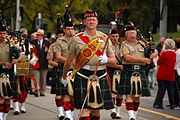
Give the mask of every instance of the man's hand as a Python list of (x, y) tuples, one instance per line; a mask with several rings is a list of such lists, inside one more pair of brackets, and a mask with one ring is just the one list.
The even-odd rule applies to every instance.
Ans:
[(6, 62), (5, 61), (4, 66), (8, 68), (12, 68), (12, 64), (8, 62)]
[(17, 59), (13, 59), (11, 63), (13, 64), (17, 64), (18, 62), (18, 60)]
[(65, 79), (61, 78), (61, 81), (64, 86), (65, 87), (66, 87), (68, 83), (67, 79)]
[(150, 64), (151, 60), (152, 59), (146, 58), (144, 58), (144, 60), (146, 64)]
[(108, 62), (108, 58), (105, 52), (103, 55), (99, 56), (98, 60), (99, 60), (101, 64), (106, 64)]

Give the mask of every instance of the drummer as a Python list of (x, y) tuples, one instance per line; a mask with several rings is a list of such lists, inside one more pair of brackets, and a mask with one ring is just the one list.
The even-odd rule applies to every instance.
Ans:
[[(25, 103), (27, 96), (27, 92), (28, 88), (27, 87), (27, 82), (25, 81), (33, 79), (32, 76), (29, 76), (29, 68), (30, 66), (28, 60), (29, 62), (30, 56), (30, 43), (29, 43), (27, 38), (28, 32), (26, 28), (22, 28), (21, 30), (20, 28), (20, 32), (18, 37), (17, 38), (15, 37), (17, 47), (19, 48), (23, 55), (23, 61), (22, 61), (18, 64), (17, 65), (15, 69), (18, 69), (15, 71), (19, 72), (16, 74), (16, 79), (18, 82), (19, 94), (19, 98), (13, 98), (14, 106), (14, 115), (19, 115), (20, 111), (22, 113), (26, 113), (25, 104)], [(16, 34), (15, 35), (16, 37)]]

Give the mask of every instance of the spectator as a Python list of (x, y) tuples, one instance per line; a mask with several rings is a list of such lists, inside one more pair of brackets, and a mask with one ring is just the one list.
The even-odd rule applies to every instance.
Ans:
[(174, 109), (174, 86), (175, 78), (174, 69), (176, 61), (176, 53), (174, 52), (175, 44), (174, 40), (170, 39), (166, 39), (165, 44), (164, 42), (165, 49), (160, 55), (160, 56), (157, 62), (159, 66), (157, 74), (158, 89), (154, 103), (153, 107), (156, 108), (163, 109), (163, 98), (166, 91), (166, 89), (167, 89), (170, 106), (170, 109)]

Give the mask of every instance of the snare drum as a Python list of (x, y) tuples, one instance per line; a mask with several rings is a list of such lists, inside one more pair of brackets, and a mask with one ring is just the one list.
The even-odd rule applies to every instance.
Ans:
[(15, 64), (14, 69), (15, 75), (18, 76), (25, 76), (29, 75), (30, 69), (30, 64), (29, 60), (22, 60), (17, 64)]

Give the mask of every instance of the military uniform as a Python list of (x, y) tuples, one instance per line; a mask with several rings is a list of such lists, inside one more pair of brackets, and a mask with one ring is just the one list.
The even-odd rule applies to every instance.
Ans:
[[(94, 93), (90, 90), (90, 96), (89, 96), (84, 108), (89, 109), (110, 109), (114, 108), (114, 106), (112, 100), (111, 94), (107, 79), (106, 72), (106, 67), (105, 65), (100, 65), (96, 74), (99, 77), (100, 91), (101, 94), (96, 95), (98, 94), (91, 95)], [(77, 109), (81, 109), (83, 103), (86, 95), (85, 93), (87, 92), (88, 77), (89, 77), (94, 74), (95, 69), (97, 64), (98, 64), (98, 58), (97, 54), (94, 54), (89, 60), (76, 74), (74, 81), (74, 92), (75, 106)], [(81, 51), (86, 45), (79, 36), (89, 38), (90, 42), (92, 39), (94, 39), (89, 37), (86, 31), (81, 33), (80, 33), (75, 36), (74, 36), (69, 45), (69, 54), (73, 53), (75, 55), (75, 59), (78, 56)], [(95, 37), (93, 38), (98, 37), (99, 40), (97, 41), (102, 42), (102, 43), (99, 49), (101, 52), (103, 48), (107, 37), (105, 34), (104, 34), (98, 31), (97, 30)], [(88, 101), (94, 101), (95, 99), (94, 97), (90, 97), (91, 96), (95, 96), (97, 95), (97, 100), (99, 104), (103, 103), (104, 104), (98, 107), (97, 106), (93, 107), (88, 105)], [(106, 54), (112, 54), (113, 52), (111, 47), (111, 43), (112, 42), (108, 41), (108, 44), (105, 50)], [(100, 34), (103, 34), (103, 36), (102, 38)]]
[[(17, 84), (14, 74), (14, 69), (12, 68), (9, 69), (4, 67), (3, 65), (0, 65), (0, 73), (4, 73), (9, 74), (12, 91), (12, 93), (13, 97), (18, 98), (19, 96), (18, 91)], [(1, 45), (0, 43), (0, 62), (10, 62), (10, 47), (8, 43), (4, 44), (6, 45)]]
[[(120, 46), (118, 45), (116, 46), (112, 46), (112, 48), (116, 58), (116, 64), (119, 65), (121, 64), (121, 58), (119, 53), (120, 49)], [(107, 68), (108, 74), (111, 80), (111, 89), (114, 89), (112, 88), (113, 86), (113, 79), (112, 81), (114, 73), (116, 70), (121, 71), (120, 69), (111, 67), (108, 66)], [(116, 92), (112, 90), (113, 93), (118, 93)], [(115, 86), (117, 87), (119, 85), (116, 84)], [(115, 87), (115, 89), (116, 89), (116, 88)]]
[[(145, 64), (143, 63), (137, 63), (125, 61), (126, 60), (122, 59), (123, 68), (121, 74), (121, 79), (118, 91), (118, 94), (123, 95), (129, 95), (146, 96), (150, 96), (150, 92), (148, 86), (148, 82), (146, 78), (145, 68)], [(138, 43), (135, 45), (132, 44), (127, 41), (124, 41), (122, 44), (120, 49), (120, 53), (121, 57), (127, 54), (140, 58), (144, 58), (144, 48), (140, 45), (142, 44)], [(138, 84), (136, 90), (134, 86), (134, 85), (131, 84), (131, 79), (133, 72), (135, 76), (136, 75), (138, 74), (137, 78), (138, 77), (140, 77), (140, 80)]]
[[(59, 82), (60, 68), (58, 67), (53, 66), (52, 69), (53, 74), (51, 74), (52, 79), (51, 82), (52, 80), (51, 85), (51, 94), (56, 94), (57, 84), (57, 82)], [(56, 61), (54, 54), (55, 54), (54, 50), (55, 52), (55, 43), (54, 43), (52, 44), (51, 44), (48, 50), (47, 57), (48, 60), (53, 60), (53, 61), (58, 63), (57, 59)]]
[[(54, 52), (57, 53), (55, 52), (59, 53), (57, 52), (61, 53), (61, 56), (67, 58), (68, 54), (68, 48), (69, 40), (66, 40), (65, 36), (61, 37), (55, 42), (55, 47)], [(70, 94), (68, 93), (68, 89), (67, 85), (66, 88), (60, 81), (60, 80), (62, 76), (63, 69), (64, 63), (60, 62), (59, 63), (60, 70), (59, 73), (59, 78), (58, 83), (56, 87), (56, 94), (59, 95), (66, 95)]]
[[(0, 65), (0, 71), (1, 75), (0, 73), (1, 79), (1, 92), (2, 94), (0, 96), (1, 99), (0, 100), (2, 103), (0, 103), (0, 119), (6, 120), (8, 113), (10, 109), (10, 99), (11, 97), (15, 98), (19, 98), (18, 87), (16, 79), (14, 75), (14, 71), (13, 67), (9, 69), (10, 68), (6, 68), (4, 65)], [(7, 44), (0, 44), (0, 62), (7, 62), (11, 63), (10, 57), (11, 55), (10, 51), (10, 47), (9, 43), (5, 43)], [(2, 80), (5, 76), (7, 78), (8, 75), (8, 82), (6, 78), (6, 81)], [(10, 81), (11, 88), (9, 87), (9, 83)], [(2, 101), (3, 99), (3, 103)]]

